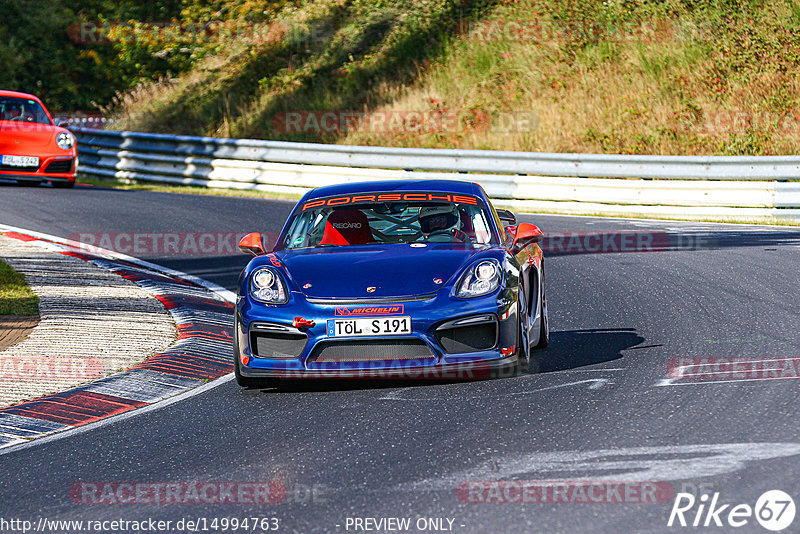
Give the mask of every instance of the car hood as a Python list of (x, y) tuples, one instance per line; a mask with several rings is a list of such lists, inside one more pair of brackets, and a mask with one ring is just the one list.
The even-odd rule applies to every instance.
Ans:
[(413, 247), (409, 244), (384, 246), (374, 245), (356, 247), (324, 248), (283, 251), (276, 254), (286, 266), (294, 283), (308, 298), (333, 299), (353, 299), (406, 297), (432, 293), (442, 288), (474, 255), (485, 247), (476, 248), (471, 245), (449, 244), (428, 244), (423, 247)]
[(30, 150), (47, 149), (56, 149), (55, 140), (57, 132), (64, 130), (51, 125), (47, 125), (35, 123), (27, 123), (15, 121), (0, 121), (0, 153), (5, 154), (10, 154), (29, 155)]

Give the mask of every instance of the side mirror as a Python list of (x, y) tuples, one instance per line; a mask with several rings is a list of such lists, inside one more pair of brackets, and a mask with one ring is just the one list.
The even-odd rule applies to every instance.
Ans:
[(499, 218), (504, 225), (516, 225), (517, 221), (515, 216), (510, 210), (502, 209), (496, 209), (496, 212)]
[(258, 232), (254, 232), (248, 234), (241, 239), (238, 244), (238, 248), (244, 253), (248, 253), (254, 256), (265, 254), (266, 252), (264, 248), (262, 235)]
[(532, 243), (538, 243), (542, 241), (544, 236), (541, 230), (535, 225), (528, 223), (520, 223), (517, 227), (513, 244), (515, 248), (521, 248)]

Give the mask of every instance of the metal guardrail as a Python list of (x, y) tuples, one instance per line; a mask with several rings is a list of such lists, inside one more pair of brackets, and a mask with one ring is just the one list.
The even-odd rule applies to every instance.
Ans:
[(759, 217), (800, 218), (800, 183), (788, 180), (800, 180), (800, 156), (647, 156), (531, 153), (499, 151), (389, 148), (165, 135), (74, 128), (79, 140), (80, 172), (93, 176), (230, 188), (300, 193), (317, 186), (372, 179), (425, 178), (467, 179), (481, 184), (498, 203), (520, 208), (581, 213), (626, 214), (745, 219)]

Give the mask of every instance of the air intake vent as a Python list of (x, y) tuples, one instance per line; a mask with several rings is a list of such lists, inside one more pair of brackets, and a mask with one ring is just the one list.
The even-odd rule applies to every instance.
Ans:
[(252, 331), (250, 335), (251, 349), (256, 357), (262, 358), (283, 359), (293, 359), (299, 357), (306, 345), (308, 340), (305, 334)]
[(496, 320), (489, 322), (484, 322), (480, 324), (466, 324), (462, 326), (453, 326), (451, 323), (436, 331), (436, 336), (437, 340), (447, 353), (453, 354), (457, 354), (491, 350), (496, 346), (498, 338), (498, 326)]
[(73, 158), (63, 160), (56, 160), (51, 162), (45, 169), (45, 173), (67, 173), (71, 171), (73, 164)]

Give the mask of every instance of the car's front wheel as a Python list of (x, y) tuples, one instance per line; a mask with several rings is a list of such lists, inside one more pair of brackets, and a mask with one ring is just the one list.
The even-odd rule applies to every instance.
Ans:
[(540, 331), (539, 340), (535, 348), (539, 349), (547, 347), (549, 343), (549, 321), (547, 305), (544, 264), (542, 264), (542, 279), (541, 302)]
[(240, 363), (238, 357), (235, 357), (234, 364), (234, 372), (236, 380), (239, 386), (251, 388), (255, 388), (261, 386), (261, 380), (256, 378), (246, 377), (241, 374), (240, 367)]
[(518, 374), (525, 373), (529, 370), (531, 362), (530, 357), (530, 351), (528, 347), (528, 341), (524, 335), (522, 318), (520, 318), (519, 322), (517, 346), (516, 348), (517, 362), (516, 370)]

